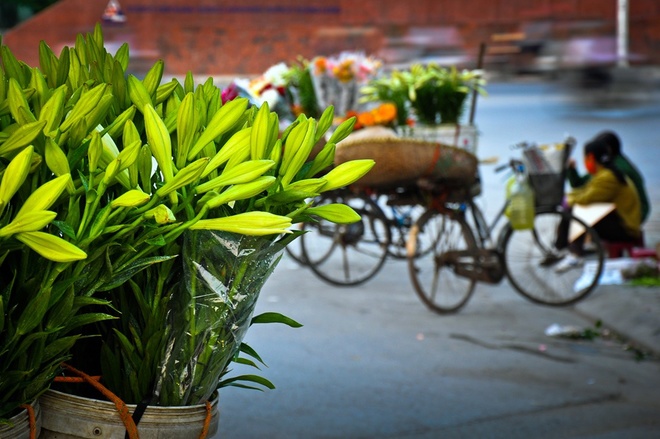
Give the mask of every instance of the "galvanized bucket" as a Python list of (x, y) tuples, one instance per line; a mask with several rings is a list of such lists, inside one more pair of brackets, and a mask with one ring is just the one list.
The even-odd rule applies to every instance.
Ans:
[[(10, 423), (8, 424), (0, 424), (0, 439), (30, 439), (30, 427), (29, 416), (26, 409), (25, 409), (20, 412), (9, 419)], [(34, 411), (35, 418), (36, 434), (38, 438), (41, 432), (42, 416), (39, 401), (37, 400), (31, 404)]]
[[(115, 405), (111, 402), (72, 395), (49, 389), (40, 399), (42, 411), (42, 429), (40, 439), (80, 439), (123, 438), (126, 431)], [(208, 412), (205, 405), (173, 407), (148, 406), (137, 426), (140, 439), (172, 439), (199, 438)], [(219, 420), (218, 396), (211, 401), (212, 416), (208, 431), (207, 438), (211, 437), (217, 432)], [(136, 405), (127, 404), (129, 411), (133, 413)]]

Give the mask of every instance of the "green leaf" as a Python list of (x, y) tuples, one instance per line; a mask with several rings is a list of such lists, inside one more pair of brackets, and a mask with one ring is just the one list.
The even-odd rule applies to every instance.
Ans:
[(31, 300), (27, 305), (18, 320), (16, 328), (16, 335), (23, 335), (28, 333), (34, 329), (42, 320), (48, 308), (51, 290), (47, 288), (40, 290), (38, 297)]
[(64, 221), (56, 220), (55, 220), (50, 223), (54, 225), (55, 225), (64, 235), (72, 239), (76, 239), (76, 235), (75, 231), (71, 225)]
[(66, 328), (68, 332), (76, 328), (101, 321), (118, 319), (117, 317), (109, 314), (103, 313), (85, 313), (74, 317), (68, 322)]
[(284, 324), (291, 327), (296, 328), (302, 327), (303, 325), (296, 321), (290, 318), (279, 313), (273, 312), (266, 312), (253, 317), (251, 321), (251, 326), (252, 324), (275, 323), (279, 323)]
[(276, 388), (275, 387), (272, 382), (267, 379), (260, 376), (254, 375), (242, 375), (222, 380), (221, 380), (218, 387), (224, 387), (231, 386), (262, 391), (263, 389), (259, 387), (242, 384), (244, 382), (248, 382), (255, 383), (272, 390)]
[(154, 264), (163, 262), (177, 257), (177, 255), (171, 256), (159, 256), (143, 258), (133, 262), (126, 266), (120, 268), (120, 270), (114, 272), (113, 276), (99, 287), (97, 291), (108, 291), (121, 285), (137, 273)]

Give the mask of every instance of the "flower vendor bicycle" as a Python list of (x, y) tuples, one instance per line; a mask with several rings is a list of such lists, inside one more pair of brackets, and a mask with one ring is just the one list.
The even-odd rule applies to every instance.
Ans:
[[(573, 304), (587, 296), (597, 286), (604, 262), (604, 249), (595, 230), (562, 206), (565, 171), (564, 165), (574, 143), (571, 138), (562, 144), (561, 172), (542, 174), (529, 173), (529, 181), (535, 193), (534, 226), (526, 230), (515, 230), (509, 221), (502, 227), (495, 242), (491, 244), (491, 236), (500, 219), (505, 215), (509, 200), (505, 202), (491, 223), (487, 223), (473, 196), (467, 191), (449, 190), (445, 187), (428, 185), (427, 190), (432, 193), (430, 206), (411, 228), (408, 240), (408, 262), (410, 279), (418, 296), (431, 310), (440, 313), (456, 312), (468, 302), (478, 281), (497, 285), (505, 276), (514, 288), (527, 299), (540, 304), (558, 306)], [(556, 245), (561, 237), (560, 223), (570, 225), (570, 236), (586, 235), (585, 242), (590, 242), (590, 249), (585, 258), (591, 268), (557, 271), (557, 264), (565, 255), (565, 250), (559, 250)], [(508, 165), (515, 173), (525, 172), (526, 163), (512, 159)]]

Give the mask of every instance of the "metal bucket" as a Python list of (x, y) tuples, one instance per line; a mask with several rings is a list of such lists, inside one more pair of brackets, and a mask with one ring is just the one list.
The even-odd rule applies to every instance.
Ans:
[[(9, 419), (10, 424), (0, 424), (0, 439), (30, 439), (30, 424), (27, 410), (23, 409), (22, 411)], [(39, 401), (37, 400), (31, 404), (34, 410), (36, 426), (36, 437), (39, 437), (41, 430), (42, 416)]]
[[(53, 390), (49, 390), (39, 398), (42, 409), (42, 430), (40, 439), (77, 439), (124, 438), (126, 431), (114, 404), (110, 402), (72, 395)], [(196, 405), (194, 406), (172, 407), (148, 406), (138, 424), (139, 439), (172, 439), (199, 438), (206, 416), (206, 405)], [(218, 396), (212, 400), (212, 416), (207, 437), (211, 437), (217, 432), (219, 420)], [(136, 405), (127, 404), (129, 411), (134, 412)]]

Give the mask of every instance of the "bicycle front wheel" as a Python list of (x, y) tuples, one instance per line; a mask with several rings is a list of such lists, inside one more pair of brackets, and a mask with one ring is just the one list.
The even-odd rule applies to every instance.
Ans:
[(469, 274), (474, 273), (477, 262), (476, 258), (477, 250), (473, 233), (460, 213), (443, 213), (428, 209), (411, 228), (408, 241), (408, 256), (409, 274), (416, 293), (425, 305), (435, 312), (442, 314), (455, 312), (465, 305), (473, 292), (477, 280)]
[[(568, 212), (559, 211), (537, 212), (534, 222), (534, 229), (514, 231), (509, 224), (503, 233), (503, 255), (507, 277), (515, 289), (525, 297), (535, 303), (554, 306), (570, 305), (586, 297), (597, 285), (604, 263), (604, 250), (600, 239), (594, 229)], [(557, 270), (558, 264), (566, 254), (555, 248), (562, 218), (566, 218), (572, 230), (583, 229), (586, 236), (585, 241), (589, 247), (582, 260), (583, 264), (567, 270)]]
[(303, 229), (306, 233), (301, 236), (302, 259), (317, 276), (330, 284), (338, 286), (351, 286), (363, 283), (372, 278), (381, 268), (385, 262), (391, 240), (391, 234), (388, 221), (381, 209), (368, 195), (359, 193), (354, 194), (344, 190), (329, 195), (325, 194), (318, 204), (339, 203), (351, 206), (361, 217), (360, 221), (350, 224), (338, 224), (322, 219), (316, 222), (303, 223)]

